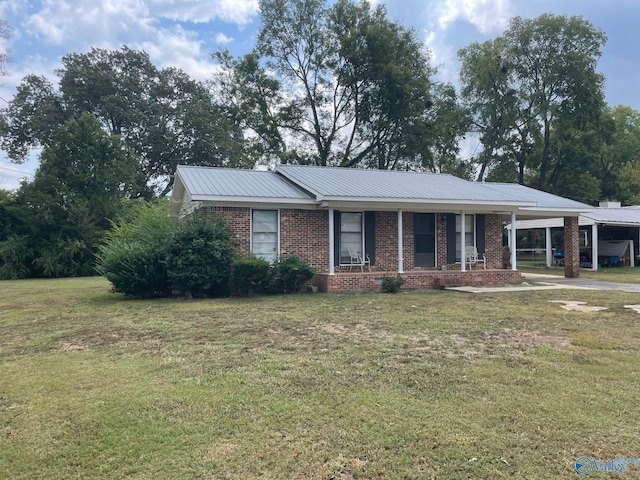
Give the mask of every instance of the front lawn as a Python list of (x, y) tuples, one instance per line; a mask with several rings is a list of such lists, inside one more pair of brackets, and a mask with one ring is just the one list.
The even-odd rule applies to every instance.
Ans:
[[(322, 294), (239, 299), (131, 301), (109, 292), (109, 284), (100, 278), (0, 282), (0, 478), (32, 479), (105, 478), (163, 479), (356, 479), (565, 478), (576, 475), (575, 462), (580, 455), (602, 460), (640, 457), (640, 315), (623, 305), (640, 303), (640, 295), (571, 290), (473, 295), (447, 291), (403, 292), (396, 294)], [(590, 313), (567, 311), (549, 300), (577, 300), (609, 310)], [(640, 465), (628, 466), (629, 479), (640, 475)]]

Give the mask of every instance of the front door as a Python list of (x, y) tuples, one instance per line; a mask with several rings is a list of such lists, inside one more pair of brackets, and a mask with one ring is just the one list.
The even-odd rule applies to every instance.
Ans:
[(435, 214), (431, 213), (414, 213), (414, 233), (415, 237), (414, 241), (415, 247), (415, 267), (435, 267), (435, 245), (436, 223)]

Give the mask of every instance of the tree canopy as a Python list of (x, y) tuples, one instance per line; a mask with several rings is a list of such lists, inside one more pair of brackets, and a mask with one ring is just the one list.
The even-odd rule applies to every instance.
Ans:
[[(455, 104), (455, 90), (449, 86), (440, 86), (431, 79), (435, 71), (430, 65), (430, 54), (416, 37), (415, 32), (389, 20), (384, 6), (373, 7), (366, 1), (355, 3), (349, 0), (339, 0), (331, 6), (324, 0), (261, 0), (260, 5), (261, 25), (255, 50), (240, 58), (232, 58), (227, 52), (220, 52), (215, 56), (225, 69), (215, 82), (225, 96), (230, 99), (239, 122), (253, 133), (249, 150), (260, 161), (390, 169), (411, 168), (437, 170), (457, 153), (457, 141), (464, 132), (462, 117), (456, 117), (458, 110), (447, 111), (448, 117), (440, 114), (453, 97)], [(440, 119), (447, 122), (447, 134), (437, 126)]]
[(536, 188), (557, 191), (561, 183), (559, 175), (564, 169), (558, 167), (559, 159), (551, 130), (558, 128), (588, 129), (596, 124), (604, 106), (603, 93), (604, 76), (595, 70), (607, 35), (582, 17), (546, 14), (533, 19), (513, 18), (503, 35), (483, 43), (474, 43), (460, 51), (462, 95), (484, 148), (479, 157), (481, 180), (493, 167), (504, 173), (515, 172), (518, 183), (525, 183), (525, 175)]
[(183, 71), (173, 68), (158, 69), (150, 60), (146, 53), (124, 47), (115, 51), (94, 48), (83, 54), (70, 53), (62, 58), (62, 66), (56, 73), (59, 78), (58, 89), (43, 77), (30, 75), (23, 79), (14, 98), (2, 112), (0, 127), (1, 145), (13, 162), (22, 162), (34, 147), (52, 147), (58, 131), (72, 118), (78, 119), (85, 111), (94, 116), (107, 134), (119, 135), (123, 143), (138, 156), (140, 176), (137, 195), (150, 196), (152, 190), (164, 195), (170, 191), (172, 183), (171, 177), (178, 163), (211, 166), (246, 166), (243, 153), (242, 131), (234, 123), (228, 112), (214, 102), (210, 92), (204, 85), (191, 79)]

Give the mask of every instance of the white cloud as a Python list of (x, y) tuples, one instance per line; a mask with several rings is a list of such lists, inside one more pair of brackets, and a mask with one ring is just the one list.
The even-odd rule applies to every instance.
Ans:
[(100, 2), (88, 2), (80, 0), (44, 0), (41, 4), (40, 9), (29, 17), (26, 23), (27, 29), (35, 36), (43, 39), (50, 44), (59, 45), (68, 42), (80, 42), (86, 45), (108, 45), (120, 35), (134, 35), (148, 31), (152, 22), (147, 6), (143, 0), (104, 0)]
[(133, 47), (146, 51), (153, 62), (161, 68), (170, 67), (180, 68), (193, 78), (197, 80), (209, 80), (218, 67), (209, 60), (209, 52), (203, 52), (202, 42), (198, 40), (197, 35), (177, 26), (174, 30), (158, 30), (153, 37)]
[(507, 25), (509, 19), (513, 16), (511, 6), (509, 0), (444, 0), (438, 7), (439, 14), (438, 23), (440, 29), (446, 30), (450, 24), (460, 19), (468, 21), (476, 27), (480, 33), (486, 35), (503, 31)]
[(240, 25), (245, 25), (251, 22), (258, 12), (259, 0), (182, 0), (177, 2), (173, 0), (148, 0), (149, 9), (157, 16), (177, 21), (183, 21), (197, 23), (205, 23), (216, 20), (220, 20), (233, 23)]
[(218, 45), (227, 45), (233, 42), (235, 38), (229, 37), (227, 37), (224, 33), (220, 32), (215, 35), (215, 43)]

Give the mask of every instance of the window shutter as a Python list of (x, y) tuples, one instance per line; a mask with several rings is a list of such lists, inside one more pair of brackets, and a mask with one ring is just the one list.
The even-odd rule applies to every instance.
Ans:
[(447, 264), (454, 264), (456, 261), (456, 214), (446, 214), (446, 226), (447, 248)]
[(365, 212), (364, 223), (365, 233), (365, 237), (364, 241), (365, 245), (365, 254), (369, 255), (371, 265), (375, 265), (375, 212), (369, 211)]
[(334, 266), (338, 266), (340, 263), (340, 246), (341, 224), (341, 218), (340, 211), (334, 209), (334, 219), (333, 217), (334, 225), (334, 240), (333, 238), (334, 246)]
[(486, 244), (485, 233), (485, 215), (481, 214), (476, 215), (476, 223), (475, 227), (476, 231), (476, 246), (479, 256), (485, 253)]

